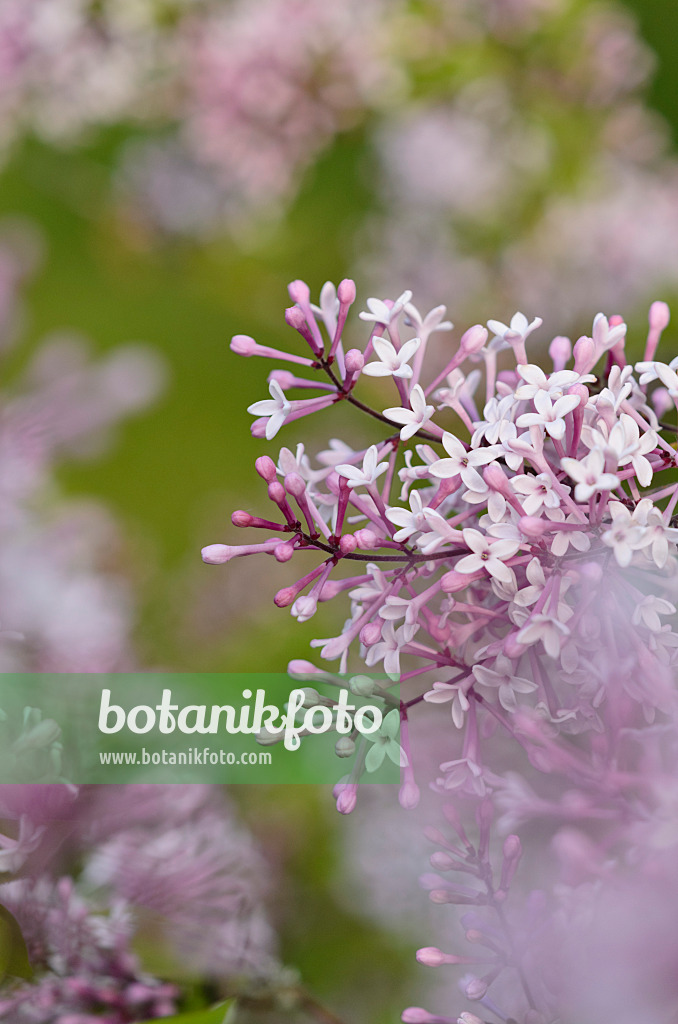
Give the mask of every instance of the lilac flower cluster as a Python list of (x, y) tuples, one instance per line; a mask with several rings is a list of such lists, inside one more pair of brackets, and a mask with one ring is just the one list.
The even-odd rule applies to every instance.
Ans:
[[(210, 786), (67, 786), (52, 778), (47, 785), (0, 785), (0, 818), (19, 838), (2, 840), (1, 867), (6, 876), (21, 876), (3, 887), (1, 901), (18, 919), (36, 978), (0, 992), (0, 1019), (22, 1022), (48, 1018), (56, 1024), (87, 1024), (103, 1016), (113, 1024), (169, 1015), (180, 993), (175, 985), (162, 984), (144, 972), (132, 950), (140, 934), (161, 948), (175, 979), (198, 976), (245, 990), (248, 985), (279, 978), (280, 969), (275, 952), (275, 937), (264, 908), (266, 868), (258, 848), (222, 792)], [(81, 877), (53, 880), (54, 870), (74, 860), (82, 865)]]
[[(316, 553), (318, 563), (276, 594), (275, 603), (303, 622), (313, 617), (320, 602), (349, 598), (349, 615), (337, 635), (310, 642), (338, 671), (328, 673), (303, 660), (290, 663), (294, 678), (350, 686), (357, 694), (388, 693), (388, 684), (351, 674), (360, 663), (400, 684), (401, 806), (416, 807), (422, 781), (443, 797), (447, 826), (428, 829), (434, 873), (423, 877), (433, 903), (458, 911), (470, 950), (452, 954), (426, 947), (418, 957), (426, 966), (463, 965), (462, 996), (500, 1020), (529, 1024), (598, 1021), (606, 998), (618, 1021), (673, 1019), (678, 990), (660, 971), (632, 972), (635, 944), (630, 934), (609, 953), (611, 932), (592, 926), (597, 910), (619, 897), (619, 916), (631, 921), (644, 892), (651, 893), (659, 925), (642, 933), (659, 951), (666, 937), (660, 892), (676, 897), (671, 856), (678, 838), (672, 778), (678, 765), (678, 740), (674, 678), (676, 659), (676, 438), (677, 366), (658, 357), (658, 344), (670, 318), (665, 302), (652, 303), (643, 359), (626, 361), (626, 325), (619, 316), (596, 315), (591, 332), (574, 342), (559, 334), (548, 344), (550, 367), (529, 360), (542, 320), (516, 313), (507, 324), (495, 319), (468, 327), (440, 367), (440, 346), (430, 344), (434, 333), (452, 331), (442, 305), (422, 316), (408, 291), (395, 300), (369, 299), (360, 319), (368, 325), (363, 346), (348, 348), (346, 323), (357, 292), (349, 280), (324, 286), (317, 306), (303, 282), (292, 282), (286, 320), (308, 347), (305, 357), (236, 335), (231, 348), (242, 356), (262, 355), (288, 365), (269, 374), (270, 398), (251, 405), (253, 435), (271, 440), (287, 424), (340, 403), (360, 409), (381, 432), (356, 449), (335, 438), (313, 465), (302, 444), (256, 460), (273, 511), (264, 517), (236, 510), (233, 525), (263, 531), (266, 539), (241, 545), (212, 544), (202, 550), (205, 562), (216, 564), (259, 553), (285, 562)], [(409, 734), (426, 705), (440, 724), (446, 752), (431, 777), (419, 778)], [(353, 768), (334, 790), (340, 812), (353, 810), (367, 757), (359, 747)], [(478, 1024), (472, 1011), (439, 1016), (411, 1007), (402, 1018), (412, 1024)], [(612, 982), (621, 969), (629, 981), (615, 995)], [(336, 753), (350, 757), (356, 748), (341, 738)], [(601, 967), (590, 977), (585, 948)]]

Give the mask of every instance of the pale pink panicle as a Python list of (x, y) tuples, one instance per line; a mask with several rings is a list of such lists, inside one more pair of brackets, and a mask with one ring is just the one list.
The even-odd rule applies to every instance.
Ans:
[[(442, 1016), (411, 1006), (403, 1020), (469, 1023), (488, 1015), (522, 1024), (548, 1024), (559, 1019), (600, 1019), (601, 1003), (585, 976), (586, 899), (621, 900), (622, 914), (636, 914), (630, 867), (648, 891), (660, 875), (675, 898), (678, 888), (662, 851), (678, 849), (678, 800), (669, 782), (678, 770), (678, 717), (674, 681), (678, 658), (678, 547), (675, 412), (658, 421), (653, 396), (661, 389), (678, 402), (678, 361), (661, 362), (655, 351), (635, 367), (625, 360), (627, 326), (620, 317), (600, 314), (573, 347), (561, 334), (549, 346), (551, 366), (532, 361), (540, 319), (487, 320), (498, 345), (483, 328), (464, 333), (442, 375), (411, 345), (426, 319), (411, 312), (411, 298), (371, 299), (362, 318), (334, 327), (329, 288), (317, 309), (325, 308), (323, 334), (305, 287), (292, 288), (299, 331), (315, 354), (315, 371), (336, 386), (329, 404), (351, 403), (369, 419), (363, 447), (348, 447), (335, 439), (316, 470), (307, 456), (258, 459), (257, 470), (267, 485), (271, 519), (237, 513), (237, 524), (265, 530), (262, 542), (235, 548), (216, 544), (207, 550), (212, 562), (258, 551), (275, 555), (282, 539), (291, 558), (316, 552), (316, 565), (276, 595), (275, 602), (306, 622), (322, 601), (345, 601), (337, 634), (310, 642), (337, 671), (318, 674), (306, 662), (294, 668), (319, 686), (341, 686), (356, 666), (376, 672), (389, 726), (376, 741), (338, 743), (337, 751), (350, 769), (335, 788), (338, 811), (350, 815), (360, 802), (360, 781), (386, 756), (401, 763), (400, 805), (415, 817), (423, 793), (439, 795), (449, 827), (426, 830), (436, 849), (421, 881), (433, 905), (445, 909), (453, 926), (418, 954), (423, 969), (461, 970)], [(641, 973), (623, 989), (637, 1018), (645, 998), (656, 1020), (668, 1019), (677, 994), (672, 980), (650, 994), (653, 972)], [(371, 381), (339, 358), (350, 331), (350, 350), (390, 368)], [(480, 412), (470, 389), (456, 402), (480, 352), (486, 368), (486, 402)], [(440, 734), (445, 742), (431, 766), (418, 750), (418, 723), (425, 746)], [(667, 327), (668, 310), (655, 302), (650, 315), (650, 333)], [(449, 387), (436, 408), (426, 401), (446, 376)], [(365, 676), (353, 692), (372, 693), (376, 684)], [(581, 980), (578, 993), (568, 984), (569, 965)], [(619, 961), (628, 977), (628, 951), (619, 945)], [(608, 937), (601, 932), (593, 945), (600, 956)], [(497, 373), (496, 355), (503, 350), (508, 366)], [(625, 1020), (620, 999), (614, 1013)]]

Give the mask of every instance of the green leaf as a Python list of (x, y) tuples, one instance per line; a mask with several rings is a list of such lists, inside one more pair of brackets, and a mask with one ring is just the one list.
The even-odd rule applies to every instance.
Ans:
[(13, 915), (4, 906), (0, 905), (0, 981), (9, 976), (29, 980), (33, 974), (29, 960), (27, 948), (19, 925)]
[(227, 1024), (227, 1018), (229, 1018), (229, 1013), (235, 1006), (235, 1000), (231, 1000), (219, 1004), (209, 1009), (182, 1014), (169, 1018), (163, 1018), (163, 1024)]

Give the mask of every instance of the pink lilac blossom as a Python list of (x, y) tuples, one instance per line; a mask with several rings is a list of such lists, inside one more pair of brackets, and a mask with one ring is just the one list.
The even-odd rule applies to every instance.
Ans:
[(120, 791), (111, 795), (95, 793), (83, 817), (95, 833), (103, 830), (99, 815), (99, 800), (103, 800), (105, 832), (112, 815), (118, 827), (90, 852), (84, 875), (89, 885), (121, 897), (138, 912), (156, 915), (163, 923), (164, 937), (181, 967), (217, 978), (269, 976), (277, 969), (274, 933), (264, 909), (268, 871), (263, 856), (244, 827), (239, 824), (229, 803), (209, 786), (114, 787)]
[[(3, 902), (18, 917), (37, 977), (13, 990), (3, 990), (0, 1009), (12, 1021), (34, 1020), (35, 1007), (47, 1007), (58, 1024), (71, 1024), (66, 1010), (89, 1021), (108, 1011), (112, 1024), (168, 1014), (179, 990), (144, 977), (130, 951), (140, 933), (160, 944), (177, 980), (198, 975), (245, 989), (260, 984), (276, 984), (282, 977), (274, 933), (265, 908), (270, 867), (223, 792), (215, 787), (195, 785), (68, 786), (54, 774), (42, 784), (0, 785), (0, 817), (9, 836), (0, 840), (0, 862), (5, 878), (20, 877), (3, 888)], [(80, 865), (77, 878), (52, 879), (73, 864)]]
[[(441, 307), (425, 318), (412, 304), (411, 295), (368, 301), (362, 345), (347, 323), (356, 293), (353, 281), (322, 289), (326, 300), (316, 307), (304, 282), (294, 281), (286, 320), (311, 352), (307, 359), (237, 335), (232, 346), (237, 353), (305, 363), (305, 384), (319, 378), (320, 396), (252, 409), (254, 436), (271, 439), (297, 420), (346, 402), (366, 415), (365, 447), (353, 449), (335, 440), (314, 465), (303, 450), (256, 460), (271, 505), (262, 516), (236, 511), (232, 522), (263, 537), (243, 545), (211, 544), (202, 553), (212, 565), (259, 553), (283, 563), (305, 560), (303, 576), (275, 594), (275, 604), (305, 622), (323, 601), (348, 603), (339, 634), (310, 642), (334, 672), (298, 659), (289, 665), (293, 678), (380, 696), (400, 711), (400, 736), (385, 728), (379, 742), (399, 747), (391, 757), (402, 766), (399, 800), (405, 810), (417, 806), (421, 785), (430, 786), (443, 802), (444, 822), (426, 833), (435, 850), (421, 884), (466, 936), (451, 952), (424, 946), (417, 956), (424, 966), (463, 968), (452, 1010), (439, 1015), (411, 1006), (402, 1017), (413, 1024), (495, 1019), (523, 1024), (554, 1024), (564, 1018), (594, 1024), (617, 968), (625, 971), (624, 997), (609, 1003), (669, 1024), (678, 998), (674, 975), (664, 969), (665, 920), (659, 892), (675, 902), (675, 878), (669, 869), (678, 841), (674, 778), (678, 765), (676, 598), (678, 594), (676, 505), (678, 375), (658, 348), (670, 314), (665, 302), (653, 302), (643, 360), (626, 362), (626, 325), (620, 316), (595, 315), (590, 333), (572, 342), (557, 334), (548, 347), (552, 367), (529, 361), (543, 323), (524, 314), (473, 326), (447, 352), (447, 366), (429, 371), (430, 336), (423, 323), (450, 330)], [(612, 943), (605, 925), (587, 933), (586, 901), (619, 901), (619, 920), (631, 922), (647, 891), (658, 926), (642, 932), (658, 970), (630, 972), (637, 945), (631, 935)], [(423, 703), (446, 724), (448, 747), (437, 767), (423, 770), (409, 738)], [(356, 758), (334, 789), (339, 811), (352, 812), (376, 748), (356, 735), (336, 753)], [(416, 412), (418, 390), (435, 409), (405, 440), (386, 412)], [(393, 369), (406, 345), (412, 374), (386, 373), (376, 382), (362, 370), (381, 354)], [(586, 948), (605, 954), (599, 975), (590, 971)], [(382, 682), (352, 673), (361, 664), (389, 676)], [(471, 376), (483, 365), (484, 381)]]
[(3, 887), (3, 903), (15, 916), (20, 926), (37, 980), (5, 986), (0, 994), (0, 1019), (19, 1024), (50, 1020), (54, 1024), (87, 1024), (102, 1019), (114, 1024), (166, 1017), (175, 1013), (178, 990), (173, 984), (166, 984), (143, 971), (131, 947), (134, 925), (131, 910), (122, 900), (116, 900), (106, 913), (90, 903), (75, 889), (72, 879), (65, 877), (55, 882), (48, 879), (14, 881)]

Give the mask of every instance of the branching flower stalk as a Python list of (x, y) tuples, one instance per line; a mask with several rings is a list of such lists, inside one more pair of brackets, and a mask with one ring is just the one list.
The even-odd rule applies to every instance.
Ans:
[[(625, 322), (598, 313), (590, 333), (574, 342), (558, 334), (548, 346), (551, 368), (529, 360), (542, 320), (517, 313), (508, 324), (495, 320), (471, 326), (450, 349), (442, 372), (426, 358), (442, 359), (436, 334), (452, 330), (442, 305), (422, 316), (408, 291), (395, 300), (370, 299), (360, 317), (369, 327), (361, 347), (347, 341), (346, 323), (356, 295), (353, 281), (323, 287), (319, 306), (312, 305), (307, 285), (293, 282), (287, 320), (311, 350), (308, 356), (277, 350), (238, 334), (231, 347), (243, 356), (260, 355), (304, 367), (304, 378), (279, 369), (269, 375), (270, 399), (252, 404), (253, 434), (271, 441), (284, 425), (344, 402), (368, 414), (365, 446), (355, 450), (336, 438), (313, 465), (302, 444), (255, 463), (275, 510), (265, 519), (237, 510), (233, 525), (265, 531), (265, 540), (241, 545), (211, 544), (202, 555), (212, 565), (259, 552), (283, 562), (314, 552), (321, 560), (274, 597), (301, 622), (312, 619), (320, 602), (348, 596), (350, 612), (337, 636), (311, 641), (324, 661), (339, 663), (333, 673), (301, 660), (290, 663), (292, 676), (316, 684), (347, 685), (365, 697), (398, 682), (403, 772), (399, 796), (403, 808), (416, 808), (422, 781), (442, 795), (456, 840), (437, 827), (426, 834), (439, 848), (423, 881), (434, 903), (460, 909), (469, 952), (446, 954), (431, 946), (418, 954), (425, 965), (478, 967), (460, 979), (462, 995), (494, 1020), (533, 1024), (611, 1019), (629, 1024), (640, 1015), (668, 1022), (678, 999), (675, 983), (633, 967), (633, 928), (611, 928), (629, 941), (617, 950), (600, 922), (612, 894), (631, 923), (642, 900), (655, 901), (658, 918), (678, 895), (671, 852), (678, 841), (676, 693), (673, 683), (678, 637), (671, 624), (676, 612), (676, 429), (672, 414), (678, 400), (678, 361), (662, 362), (656, 352), (670, 315), (665, 302), (653, 302), (643, 360), (627, 361)], [(432, 772), (414, 759), (409, 735), (420, 711), (423, 730), (442, 732), (444, 757)], [(356, 804), (359, 779), (372, 760), (359, 750), (352, 771), (335, 786), (338, 810), (348, 814)], [(484, 1019), (467, 1009), (440, 1016), (412, 1006), (402, 1017), (411, 1024), (476, 1024)], [(351, 674), (357, 664), (387, 674), (385, 684)], [(528, 843), (516, 833), (537, 823), (539, 839)], [(392, 389), (390, 398), (378, 398), (377, 376)], [(336, 753), (349, 758), (353, 746), (340, 739)], [(593, 958), (600, 965), (595, 980), (586, 971)], [(664, 935), (660, 927), (648, 927), (653, 942)], [(476, 404), (483, 368), (484, 400)]]

